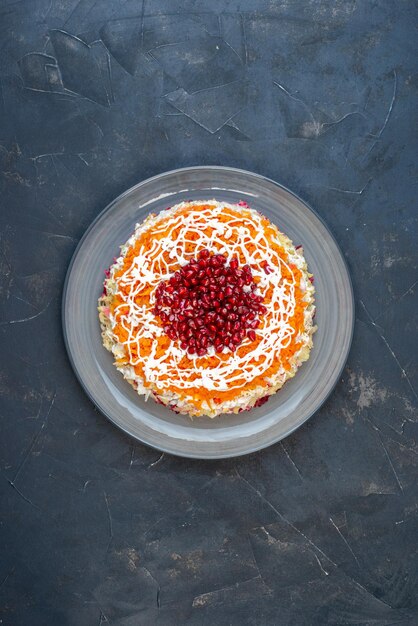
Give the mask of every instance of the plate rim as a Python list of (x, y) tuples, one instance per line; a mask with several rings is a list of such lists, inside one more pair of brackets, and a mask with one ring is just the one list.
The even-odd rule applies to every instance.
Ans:
[[(244, 169), (218, 165), (196, 165), (165, 171), (140, 181), (120, 194), (104, 207), (96, 216), (84, 232), (73, 253), (65, 275), (61, 299), (61, 322), (63, 337), (67, 355), (73, 371), (84, 392), (92, 403), (112, 424), (137, 441), (157, 451), (181, 458), (208, 460), (214, 461), (229, 458), (236, 458), (256, 453), (281, 441), (303, 426), (329, 399), (339, 381), (348, 359), (353, 341), (356, 315), (356, 311), (353, 284), (347, 261), (336, 238), (325, 221), (310, 204), (286, 186), (264, 175)], [(295, 198), (307, 208), (321, 222), (335, 246), (340, 256), (348, 282), (352, 314), (351, 326), (345, 355), (338, 372), (332, 385), (325, 396), (317, 407), (308, 413), (302, 422), (289, 429), (283, 436), (270, 442), (258, 443), (255, 448), (234, 453), (220, 453), (215, 456), (211, 455), (195, 454), (191, 452), (180, 454), (162, 446), (156, 446), (131, 433), (128, 429), (115, 421), (112, 416), (98, 405), (76, 368), (69, 343), (66, 328), (66, 309), (65, 305), (70, 277), (76, 259), (84, 242), (99, 220), (118, 202), (144, 185), (162, 177), (197, 170), (221, 170), (243, 174), (258, 178), (280, 188)]]

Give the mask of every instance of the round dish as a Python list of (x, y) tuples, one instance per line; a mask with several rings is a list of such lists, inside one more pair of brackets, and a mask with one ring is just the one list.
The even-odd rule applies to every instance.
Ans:
[(235, 205), (214, 200), (183, 202), (146, 218), (121, 248), (121, 253), (108, 270), (98, 308), (104, 347), (113, 354), (115, 366), (141, 397), (153, 399), (176, 412), (194, 417), (210, 417), (249, 410), (277, 392), (308, 358), (312, 343), (314, 307), (314, 287), (300, 246), (296, 249), (290, 239), (265, 217), (244, 202)]
[[(181, 456), (200, 458), (223, 458), (246, 454), (275, 443), (295, 430), (318, 409), (331, 392), (341, 373), (351, 345), (354, 317), (354, 305), (351, 283), (345, 262), (334, 239), (319, 217), (300, 199), (273, 181), (245, 171), (219, 167), (195, 167), (165, 173), (138, 184), (111, 203), (98, 217), (85, 234), (76, 251), (67, 274), (63, 297), (63, 324), (65, 341), (71, 362), (80, 381), (91, 399), (106, 416), (126, 432), (143, 442), (161, 450)], [(216, 418), (202, 417), (192, 422), (187, 416), (179, 415), (156, 403), (146, 403), (126, 383), (114, 367), (112, 356), (103, 349), (96, 308), (103, 284), (103, 270), (108, 267), (120, 244), (128, 239), (136, 222), (142, 222), (150, 212), (158, 213), (167, 206), (186, 201), (214, 197), (220, 201), (235, 204), (243, 200), (256, 208), (297, 244), (302, 243), (306, 260), (315, 279), (318, 329), (310, 359), (290, 381), (264, 405), (246, 412)]]

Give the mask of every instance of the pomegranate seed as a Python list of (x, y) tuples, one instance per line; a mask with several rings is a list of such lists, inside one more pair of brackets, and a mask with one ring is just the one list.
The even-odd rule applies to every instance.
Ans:
[(267, 261), (263, 261), (261, 264), (265, 273), (268, 274), (272, 273), (273, 272), (272, 268), (268, 265)]
[(248, 336), (251, 341), (255, 341), (256, 337), (256, 334), (254, 330), (249, 330), (247, 334), (248, 334)]
[[(168, 281), (160, 283), (156, 290), (155, 305), (151, 312), (161, 320), (165, 332), (171, 340), (179, 339), (180, 347), (191, 355), (203, 356), (212, 345), (216, 351), (221, 351), (226, 347), (233, 352), (245, 337), (255, 338), (255, 330), (260, 324), (259, 315), (268, 311), (262, 303), (263, 297), (255, 293), (257, 286), (253, 279), (251, 268), (248, 264), (239, 269), (239, 259), (233, 258), (227, 266), (227, 259), (223, 254), (217, 253), (211, 255), (209, 250), (203, 248), (196, 258), (191, 258), (189, 263), (173, 274)], [(251, 287), (244, 291), (245, 284)]]

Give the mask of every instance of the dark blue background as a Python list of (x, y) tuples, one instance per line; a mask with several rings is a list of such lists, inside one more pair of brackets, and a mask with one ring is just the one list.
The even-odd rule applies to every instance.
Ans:
[[(1, 477), (0, 624), (10, 625), (255, 625), (417, 625), (417, 510), (418, 421), (417, 316), (417, 14), (412, 1), (204, 1), (3, 0), (0, 5), (0, 203)], [(90, 222), (114, 197), (140, 180), (169, 169), (198, 164), (220, 164), (249, 169), (279, 181), (306, 199), (329, 224), (345, 255), (354, 281), (357, 317), (353, 347), (343, 377), (326, 405), (299, 431), (281, 443), (250, 457), (214, 463), (179, 460), (146, 448), (122, 434), (94, 409), (78, 385), (67, 360), (61, 334), (60, 297), (66, 269), (77, 243)]]

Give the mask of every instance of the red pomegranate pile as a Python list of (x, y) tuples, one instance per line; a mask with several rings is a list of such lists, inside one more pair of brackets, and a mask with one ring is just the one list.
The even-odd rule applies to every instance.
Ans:
[(193, 259), (178, 271), (167, 281), (160, 283), (156, 291), (156, 300), (153, 312), (164, 323), (164, 331), (171, 340), (179, 340), (181, 348), (190, 354), (205, 355), (212, 345), (217, 353), (227, 348), (232, 352), (238, 347), (246, 336), (253, 342), (256, 338), (255, 329), (260, 325), (259, 316), (268, 310), (262, 303), (263, 298), (256, 294), (257, 286), (253, 279), (251, 268), (246, 264), (240, 269), (238, 259), (232, 259), (228, 266), (226, 257), (221, 254), (211, 254), (209, 250), (205, 249), (198, 254), (198, 259)]

